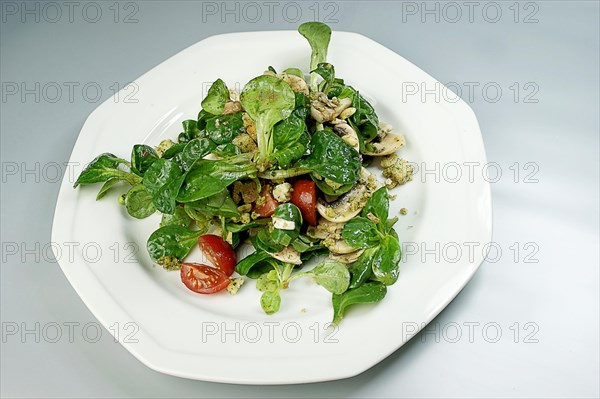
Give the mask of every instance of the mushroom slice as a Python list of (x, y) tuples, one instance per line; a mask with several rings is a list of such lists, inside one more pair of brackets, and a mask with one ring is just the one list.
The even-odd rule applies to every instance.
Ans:
[(337, 99), (337, 98), (330, 99), (323, 93), (319, 92), (310, 96), (311, 100), (311, 116), (319, 123), (329, 122), (336, 119), (341, 113), (352, 105), (352, 100), (348, 98)]
[(227, 101), (225, 105), (222, 114), (224, 115), (228, 115), (240, 112), (244, 109), (239, 101)]
[(356, 262), (360, 256), (364, 253), (365, 249), (361, 249), (354, 252), (347, 254), (335, 254), (330, 252), (329, 254), (329, 258), (336, 261), (346, 264), (348, 264)]
[(340, 123), (332, 127), (335, 133), (342, 138), (342, 140), (352, 147), (358, 152), (360, 151), (359, 140), (358, 136), (354, 129), (350, 125), (346, 123)]
[(304, 95), (309, 96), (309, 89), (307, 84), (305, 80), (297, 76), (285, 73), (275, 75), (285, 82), (288, 83), (294, 92), (306, 94)]
[(344, 223), (351, 219), (355, 216), (359, 214), (365, 205), (372, 193), (382, 186), (375, 176), (366, 169), (362, 168), (360, 174), (359, 180), (350, 191), (342, 195), (332, 202), (327, 202), (321, 199), (318, 200), (316, 207), (319, 214), (324, 218), (331, 222), (340, 223)]
[(266, 70), (262, 75), (268, 75), (276, 77), (289, 84), (293, 91), (298, 93), (302, 93), (308, 96), (309, 94), (309, 89), (307, 84), (305, 80), (295, 75), (285, 73), (285, 72), (278, 74), (270, 70)]
[(341, 98), (343, 99), (338, 99), (338, 104), (335, 108), (336, 116), (338, 116), (352, 105), (352, 100), (349, 98)]
[(343, 255), (352, 253), (357, 251), (357, 249), (352, 247), (346, 243), (343, 239), (336, 240), (326, 240), (322, 243), (333, 253)]
[(316, 206), (317, 210), (322, 217), (332, 222), (339, 223), (344, 223), (360, 213), (368, 198), (366, 185), (358, 182), (351, 190), (334, 201), (328, 203), (320, 199), (319, 200)]
[(326, 239), (330, 237), (337, 239), (341, 238), (341, 233), (343, 229), (344, 223), (335, 223), (323, 218), (320, 218), (316, 226), (309, 226), (307, 232), (310, 237), (321, 239)]
[(272, 257), (285, 263), (288, 263), (298, 265), (302, 264), (300, 253), (291, 246), (287, 246), (282, 250), (278, 252), (274, 253), (269, 253)]
[(383, 156), (392, 154), (396, 152), (400, 148), (405, 146), (405, 139), (403, 135), (399, 134), (388, 133), (378, 142), (371, 142), (366, 145), (363, 154), (373, 156)]

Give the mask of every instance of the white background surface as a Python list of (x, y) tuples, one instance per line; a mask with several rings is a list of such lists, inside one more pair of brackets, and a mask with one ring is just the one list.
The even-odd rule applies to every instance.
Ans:
[[(26, 7), (39, 9), (39, 23), (35, 14), (20, 15), (23, 5), (18, 1), (16, 16), (3, 1), (0, 29), (1, 131), (2, 180), (1, 207), (2, 258), (1, 277), (1, 393), (3, 397), (370, 397), (599, 397), (599, 190), (599, 7), (596, 1), (576, 2), (475, 2), (473, 13), (460, 1), (461, 17), (442, 2), (426, 3), (437, 14), (425, 14), (422, 2), (297, 2), (283, 11), (285, 3), (275, 2), (271, 21), (268, 12), (269, 2), (259, 2), (261, 17), (244, 3), (228, 2), (231, 13), (226, 15), (220, 2), (188, 2), (140, 1), (121, 4), (116, 24), (113, 2), (96, 2), (102, 13), (99, 22), (91, 23), (95, 15), (86, 2), (78, 2), (70, 23), (67, 4), (56, 2), (64, 14), (53, 24), (55, 9), (44, 8), (44, 2), (30, 2)], [(329, 22), (334, 30), (358, 31), (396, 51), (444, 83), (455, 82), (478, 117), (490, 162), (497, 162), (503, 174), (492, 186), (494, 206), (494, 240), (502, 255), (484, 264), (460, 295), (433, 322), (428, 329), (383, 362), (358, 377), (341, 381), (300, 386), (252, 387), (205, 383), (166, 376), (147, 369), (119, 346), (105, 329), (98, 342), (90, 342), (94, 331), (82, 335), (83, 325), (96, 322), (67, 282), (48, 250), (53, 211), (59, 184), (54, 163), (65, 164), (85, 117), (111, 93), (115, 81), (122, 87), (174, 53), (210, 35), (235, 31), (296, 29), (295, 10), (302, 11), (302, 20), (314, 19), (317, 9), (321, 20), (333, 12)], [(34, 330), (37, 322), (42, 330), (58, 322), (63, 338), (53, 344), (41, 334), (5, 334), (11, 327)], [(97, 101), (91, 88), (86, 99), (80, 88), (90, 82), (102, 88), (102, 95)], [(64, 89), (60, 97), (41, 88), (54, 81)], [(40, 83), (39, 100), (32, 94), (21, 96), (22, 83), (33, 89)], [(66, 323), (77, 323), (70, 343)], [(135, 23), (123, 23), (125, 16), (135, 10)], [(76, 85), (71, 102), (66, 83)], [(496, 9), (503, 11), (499, 21), (492, 24)], [(519, 176), (509, 167), (519, 162)], [(496, 87), (503, 91), (496, 102)], [(203, 63), (218, 55), (207, 54)], [(20, 93), (8, 94), (16, 86)]]

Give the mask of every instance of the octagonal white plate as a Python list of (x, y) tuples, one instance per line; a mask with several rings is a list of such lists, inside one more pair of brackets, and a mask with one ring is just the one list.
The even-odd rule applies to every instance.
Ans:
[[(405, 250), (400, 278), (381, 303), (353, 309), (336, 330), (326, 328), (333, 315), (328, 293), (309, 281), (296, 281), (282, 296), (281, 312), (269, 317), (259, 307), (260, 294), (250, 282), (235, 297), (225, 293), (209, 296), (196, 295), (180, 284), (178, 272), (166, 272), (152, 264), (145, 250), (146, 239), (159, 223), (158, 215), (141, 221), (130, 219), (116, 201), (119, 189), (96, 202), (97, 187), (72, 188), (74, 176), (66, 175), (57, 201), (52, 236), (59, 265), (76, 291), (99, 321), (139, 360), (155, 370), (180, 377), (232, 383), (275, 384), (313, 382), (345, 378), (361, 373), (394, 352), (438, 314), (468, 282), (485, 256), (479, 249), (472, 256), (443, 254), (443, 247), (478, 242), (480, 248), (491, 239), (491, 204), (489, 184), (478, 174), (452, 183), (418, 171), (413, 182), (392, 191), (397, 194), (390, 211), (395, 215), (404, 206), (410, 212), (395, 225)], [(69, 161), (79, 166), (76, 174), (99, 153), (108, 152), (127, 158), (134, 143), (156, 144), (164, 138), (176, 138), (184, 119), (195, 118), (207, 89), (217, 77), (238, 88), (272, 64), (277, 70), (293, 66), (307, 70), (311, 52), (304, 38), (292, 31), (227, 34), (208, 38), (175, 55), (134, 81), (138, 92), (126, 102), (122, 92), (118, 103), (112, 97), (96, 109), (85, 122)], [(436, 88), (437, 81), (402, 57), (368, 38), (355, 33), (333, 32), (328, 60), (335, 65), (337, 74), (370, 98), (380, 117), (405, 133), (408, 143), (401, 155), (419, 166), (434, 169), (452, 163), (487, 162), (481, 135), (474, 113), (463, 101), (447, 101), (443, 95), (437, 103), (431, 95), (423, 102), (420, 95), (402, 96), (403, 82)], [(74, 256), (67, 257), (61, 247), (76, 244)], [(439, 248), (438, 257), (423, 251)], [(198, 250), (190, 256), (199, 260)]]

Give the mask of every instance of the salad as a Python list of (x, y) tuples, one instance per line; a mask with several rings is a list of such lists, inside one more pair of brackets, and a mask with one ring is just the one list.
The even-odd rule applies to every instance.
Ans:
[[(398, 236), (393, 227), (397, 219), (389, 214), (389, 190), (412, 179), (411, 166), (395, 153), (405, 144), (403, 135), (392, 133), (392, 127), (380, 121), (374, 109), (359, 91), (336, 76), (334, 66), (326, 62), (331, 29), (323, 23), (310, 22), (300, 25), (298, 32), (307, 39), (312, 51), (309, 76), (296, 67), (277, 72), (273, 67), (247, 83), (240, 94), (229, 89), (223, 80), (215, 80), (201, 104), (202, 108), (196, 119), (183, 121), (183, 130), (175, 140), (164, 140), (156, 148), (143, 144), (134, 145), (129, 161), (109, 153), (98, 155), (80, 174), (73, 187), (103, 183), (96, 199), (100, 199), (114, 186), (130, 185), (127, 192), (119, 196), (119, 202), (133, 218), (142, 219), (159, 212), (162, 216), (159, 228), (148, 237), (147, 249), (151, 259), (166, 270), (178, 270), (185, 287), (199, 294), (210, 294), (226, 290), (234, 294), (246, 280), (253, 279), (261, 294), (260, 305), (268, 315), (280, 309), (282, 292), (298, 278), (311, 278), (332, 294), (333, 323), (339, 323), (349, 307), (357, 304), (379, 302), (386, 296), (387, 288), (398, 280), (401, 249)], [(197, 244), (212, 265), (193, 263), (185, 258)], [(242, 244), (251, 244), (255, 251), (241, 260), (236, 254)], [(372, 163), (383, 168), (384, 182), (364, 167)], [(320, 261), (312, 270), (301, 270), (314, 257)]]

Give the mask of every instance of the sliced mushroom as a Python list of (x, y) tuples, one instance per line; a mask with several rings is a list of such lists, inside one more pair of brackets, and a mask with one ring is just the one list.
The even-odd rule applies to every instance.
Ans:
[(364, 248), (348, 254), (335, 254), (330, 252), (329, 254), (329, 258), (336, 261), (346, 264), (348, 264), (356, 262), (360, 256), (365, 252)]
[(359, 140), (358, 136), (354, 129), (350, 125), (346, 123), (342, 123), (335, 125), (333, 129), (336, 134), (342, 138), (346, 143), (352, 147), (358, 152), (360, 151)]
[(380, 137), (384, 137), (386, 135), (390, 133), (392, 133), (393, 128), (392, 125), (389, 124), (384, 122), (379, 122), (378, 127), (378, 134)]
[(363, 167), (358, 181), (352, 189), (339, 197), (334, 202), (326, 202), (319, 198), (316, 208), (320, 215), (329, 221), (337, 223), (344, 223), (351, 219), (355, 216), (359, 214), (373, 192), (383, 185), (378, 181), (374, 175)]
[(295, 264), (298, 265), (302, 264), (300, 253), (291, 246), (287, 246), (282, 250), (278, 252), (274, 253), (269, 253), (272, 257), (285, 263)]
[(275, 75), (285, 82), (289, 84), (293, 91), (298, 93), (302, 93), (308, 96), (309, 94), (309, 89), (307, 84), (305, 80), (297, 76), (285, 73)]
[(329, 122), (334, 120), (345, 110), (352, 105), (352, 100), (348, 98), (338, 99), (336, 98), (330, 99), (323, 93), (320, 92), (311, 97), (311, 116), (319, 123)]
[(383, 156), (392, 154), (405, 145), (405, 139), (403, 135), (398, 134), (388, 133), (378, 142), (372, 141), (366, 145), (363, 154), (373, 156)]
[(323, 243), (332, 253), (337, 254), (349, 254), (357, 251), (357, 249), (352, 247), (346, 243), (342, 238), (338, 240), (324, 240)]
[(340, 239), (344, 224), (331, 222), (324, 218), (320, 218), (318, 221), (317, 226), (310, 226), (307, 231), (307, 234), (311, 237), (321, 239), (326, 239), (330, 237), (336, 239)]
[(343, 120), (347, 119), (348, 118), (356, 113), (356, 109), (357, 108), (351, 107), (344, 110), (344, 111), (340, 113), (339, 118)]
[(243, 110), (241, 103), (238, 101), (227, 101), (225, 105), (224, 109), (222, 113), (224, 115), (234, 114)]
[(335, 109), (337, 115), (335, 116), (338, 116), (352, 105), (352, 100), (349, 98), (344, 98), (340, 99), (334, 98), (334, 103), (337, 99), (338, 103), (338, 104)]
[(366, 196), (367, 192), (365, 184), (357, 183), (349, 192), (341, 196), (336, 200), (329, 203), (319, 200), (317, 204), (317, 210), (322, 217), (332, 222), (340, 223), (344, 223), (360, 213), (366, 202), (366, 200), (362, 201)]
[(274, 76), (280, 79), (289, 84), (293, 91), (298, 93), (302, 93), (308, 96), (309, 94), (309, 89), (307, 84), (305, 80), (298, 76), (285, 73), (281, 73), (277, 74), (270, 70), (268, 70), (263, 73), (263, 75), (267, 75)]

